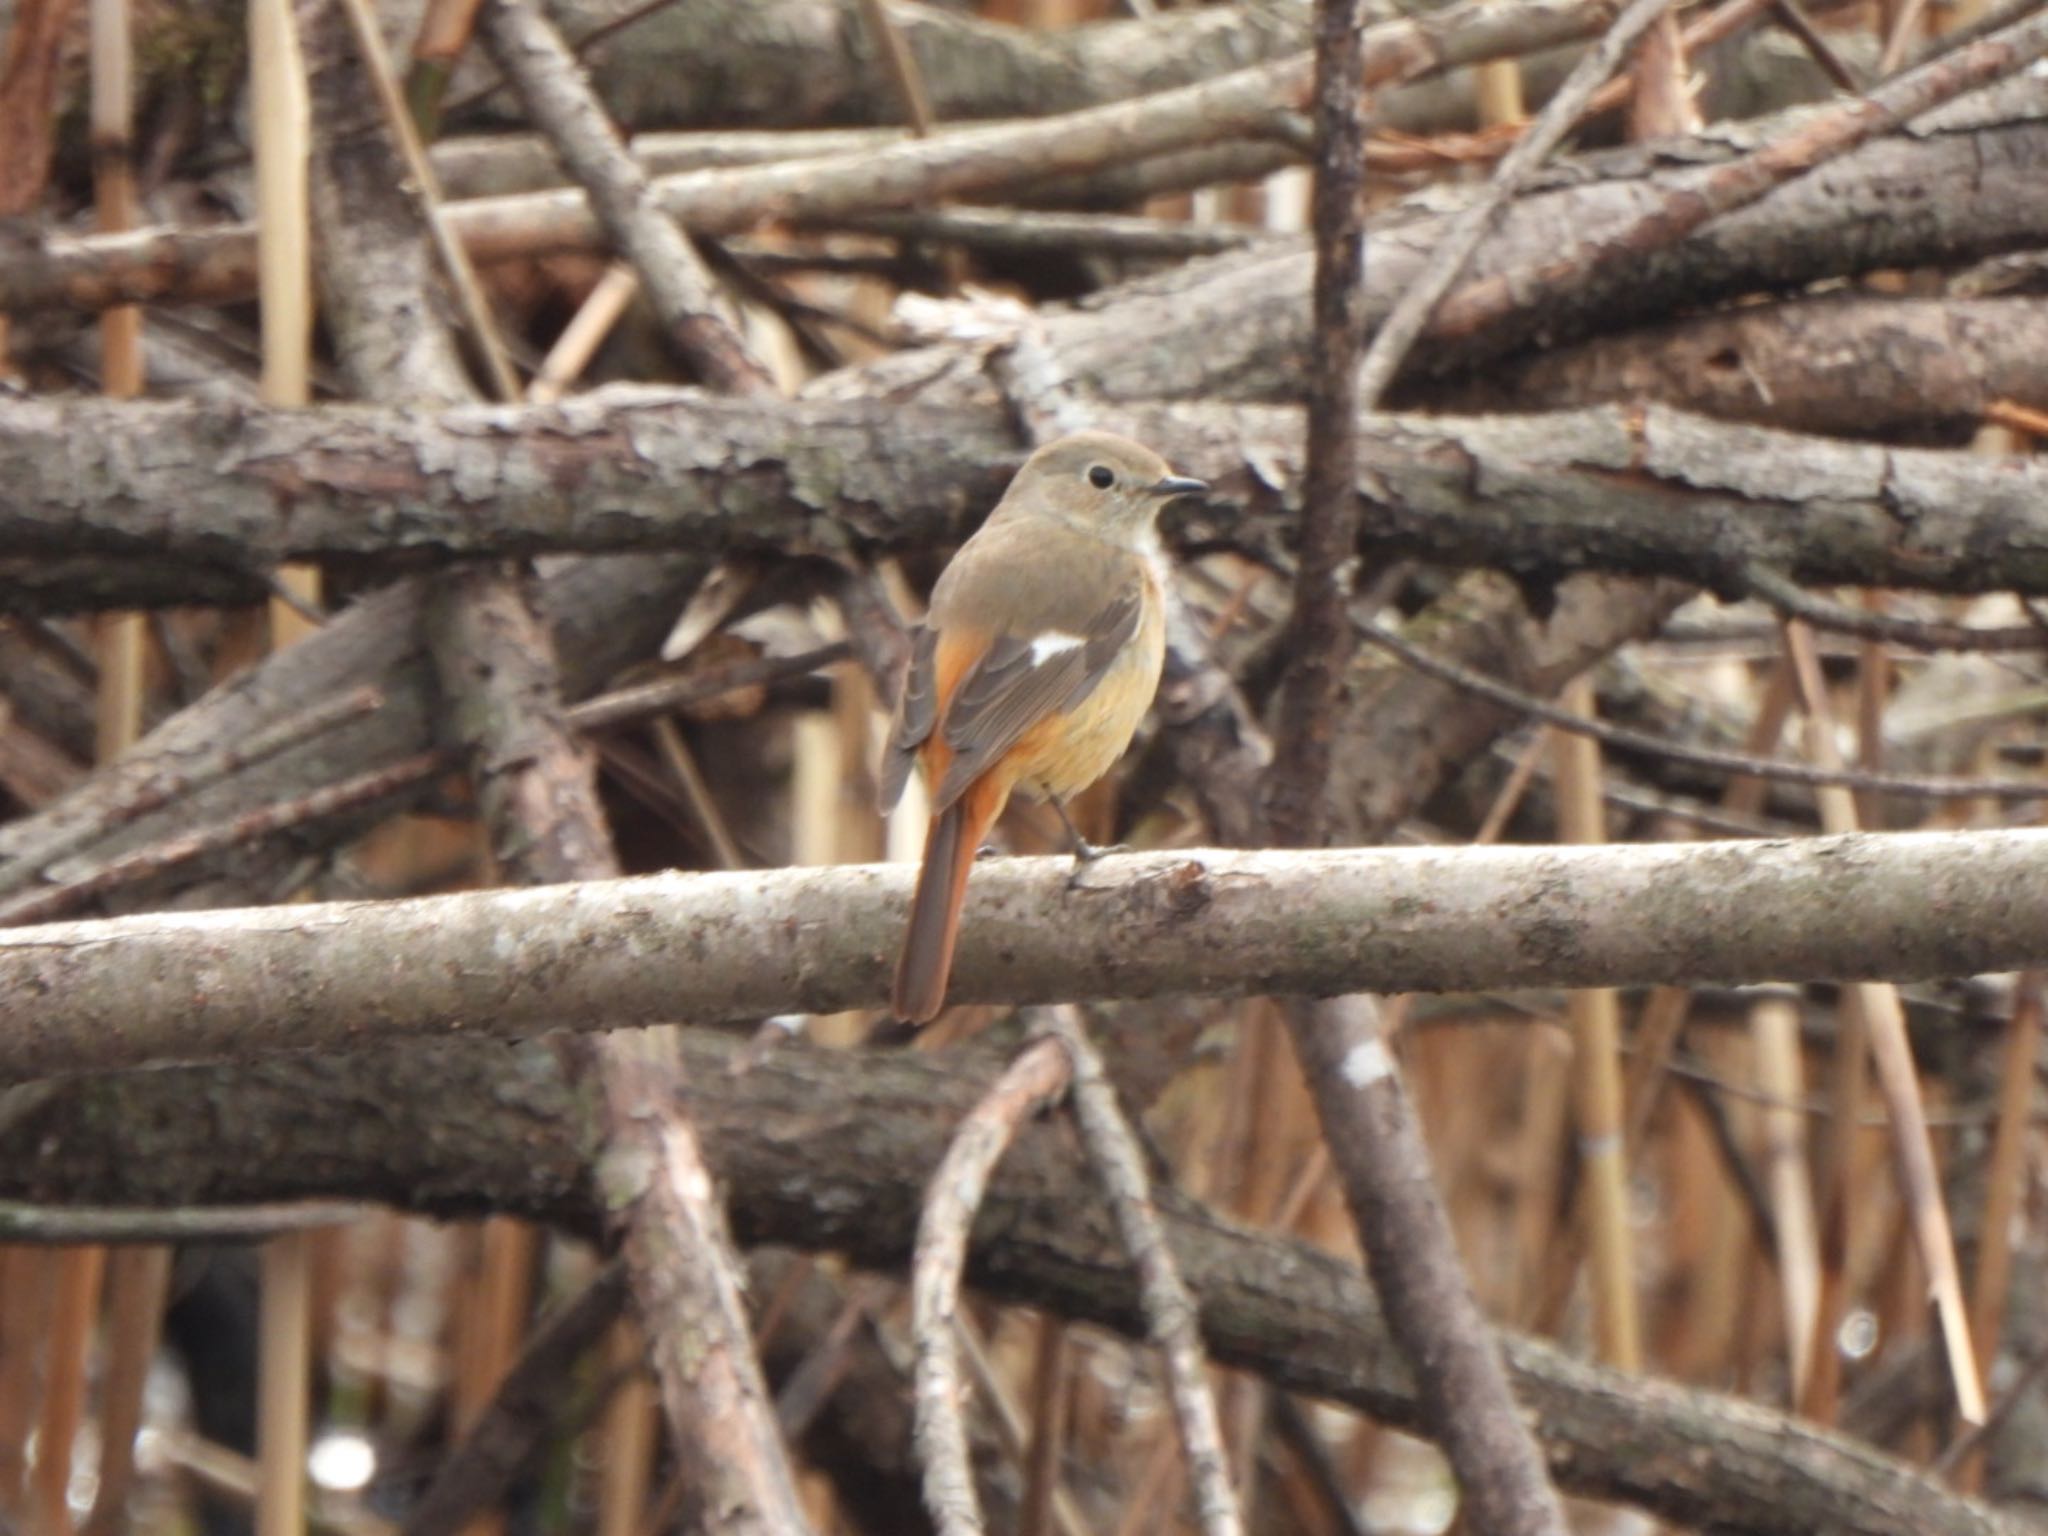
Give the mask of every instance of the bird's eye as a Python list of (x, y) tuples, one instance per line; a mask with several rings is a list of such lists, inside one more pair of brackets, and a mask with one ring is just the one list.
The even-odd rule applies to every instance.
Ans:
[(1089, 482), (1098, 489), (1107, 490), (1113, 486), (1116, 478), (1112, 470), (1102, 465), (1094, 465), (1087, 471)]

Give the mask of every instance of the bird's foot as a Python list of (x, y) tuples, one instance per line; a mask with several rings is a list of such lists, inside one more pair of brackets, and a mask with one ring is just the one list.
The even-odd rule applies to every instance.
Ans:
[(1065, 884), (1069, 891), (1080, 889), (1083, 885), (1088, 872), (1095, 862), (1107, 855), (1132, 851), (1127, 845), (1098, 845), (1076, 838), (1072, 853), (1072, 865)]

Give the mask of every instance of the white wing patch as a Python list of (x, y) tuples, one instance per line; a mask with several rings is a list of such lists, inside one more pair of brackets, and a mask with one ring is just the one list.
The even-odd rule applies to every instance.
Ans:
[(1033, 667), (1041, 666), (1054, 657), (1082, 646), (1086, 642), (1082, 636), (1056, 631), (1048, 631), (1033, 638), (1028, 646)]

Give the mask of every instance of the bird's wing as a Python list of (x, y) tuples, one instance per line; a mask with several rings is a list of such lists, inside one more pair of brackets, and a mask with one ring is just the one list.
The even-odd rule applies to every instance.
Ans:
[(937, 717), (938, 691), (935, 660), (937, 633), (926, 624), (917, 624), (911, 631), (911, 653), (891, 739), (882, 761), (878, 796), (880, 809), (886, 814), (899, 800), (920, 746), (928, 739)]
[[(1143, 593), (1140, 579), (1114, 583), (1105, 598), (1081, 614), (1067, 601), (1057, 623), (998, 633), (966, 668), (943, 702), (942, 736), (952, 755), (932, 800), (935, 813), (953, 802), (984, 770), (1003, 756), (1024, 734), (1047, 717), (1068, 712), (1093, 691), (1135, 635), (1141, 619)], [(934, 668), (935, 677), (948, 670), (942, 658)], [(944, 649), (948, 637), (941, 634), (939, 648)]]

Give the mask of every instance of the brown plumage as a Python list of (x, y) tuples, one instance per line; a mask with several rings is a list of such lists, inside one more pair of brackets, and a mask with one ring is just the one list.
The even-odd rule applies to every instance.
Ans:
[(926, 623), (919, 630), (882, 777), (883, 804), (893, 806), (915, 761), (931, 791), (932, 819), (894, 988), (894, 1010), (905, 1022), (926, 1023), (943, 1008), (966, 883), (978, 849), (1014, 791), (1063, 801), (1099, 778), (1125, 751), (1155, 692), (1163, 659), (1164, 615), (1154, 518), (1167, 499), (1208, 489), (1202, 482), (1174, 476), (1163, 459), (1135, 442), (1103, 432), (1083, 432), (1047, 444), (1027, 461), (984, 526), (958, 552), (937, 583)]

